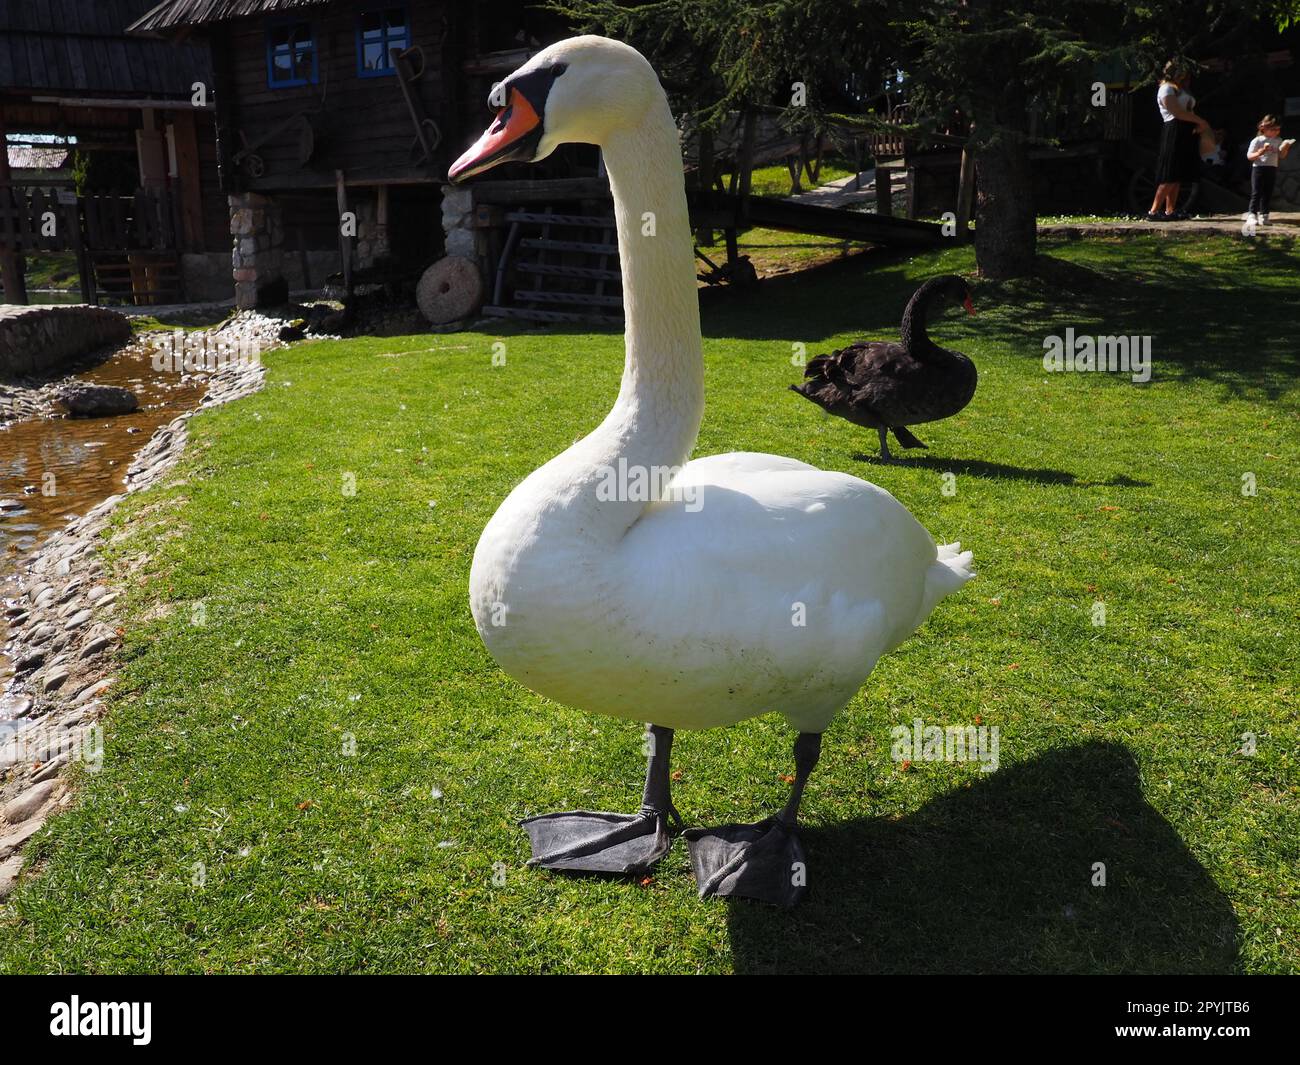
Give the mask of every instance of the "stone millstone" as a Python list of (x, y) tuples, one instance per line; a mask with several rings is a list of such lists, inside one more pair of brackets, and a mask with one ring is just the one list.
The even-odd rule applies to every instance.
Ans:
[(100, 417), (132, 413), (138, 409), (138, 400), (135, 394), (124, 388), (101, 385), (78, 384), (62, 389), (58, 399), (71, 416)]
[(464, 319), (475, 313), (482, 304), (485, 293), (485, 285), (476, 263), (468, 258), (460, 256), (445, 256), (426, 270), (417, 287), (417, 302), (420, 310), (433, 325), (443, 325)]

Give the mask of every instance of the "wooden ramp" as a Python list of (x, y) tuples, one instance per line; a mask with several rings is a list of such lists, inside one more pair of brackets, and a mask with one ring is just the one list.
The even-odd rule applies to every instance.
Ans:
[(714, 192), (688, 191), (693, 224), (726, 230), (752, 226), (866, 242), (891, 247), (938, 247), (946, 241), (940, 225), (865, 212), (836, 209), (756, 196), (749, 199), (747, 212), (742, 215), (740, 197)]
[[(482, 309), (486, 316), (538, 321), (616, 324), (622, 321), (621, 275), (607, 183), (590, 178), (528, 182), (486, 182), (476, 185), (476, 197), (481, 207), (497, 207), (506, 230), (503, 250), (495, 257), (492, 298)], [(752, 196), (744, 210), (739, 196), (688, 189), (692, 227), (722, 230), (727, 234), (728, 266), (701, 275), (702, 280), (744, 283), (736, 233), (752, 226), (902, 248), (933, 248), (947, 243), (940, 225), (864, 212)]]

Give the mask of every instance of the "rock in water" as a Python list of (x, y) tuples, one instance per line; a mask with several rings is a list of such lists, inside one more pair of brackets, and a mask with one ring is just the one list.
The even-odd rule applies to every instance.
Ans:
[(131, 413), (138, 409), (138, 400), (135, 394), (124, 388), (102, 385), (76, 384), (61, 390), (58, 399), (72, 417), (103, 417)]

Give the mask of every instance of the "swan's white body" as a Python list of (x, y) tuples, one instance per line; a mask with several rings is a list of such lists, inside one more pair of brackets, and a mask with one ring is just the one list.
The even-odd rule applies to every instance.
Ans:
[[(821, 470), (788, 458), (744, 452), (689, 461), (703, 412), (703, 366), (693, 254), (676, 129), (658, 79), (639, 53), (615, 42), (588, 36), (550, 47), (523, 68), (579, 57), (553, 88), (538, 159), (563, 140), (601, 145), (613, 193), (625, 292), (626, 364), (618, 402), (596, 430), (527, 477), (499, 507), (478, 542), (470, 577), (470, 601), (479, 633), (500, 666), (518, 681), (551, 699), (593, 712), (690, 730), (727, 724), (778, 711), (799, 731), (820, 733), (856, 692), (879, 659), (919, 627), (939, 599), (971, 578), (970, 554), (943, 547), (885, 490), (849, 475)], [(681, 467), (658, 499), (609, 498), (610, 471), (651, 474)]]

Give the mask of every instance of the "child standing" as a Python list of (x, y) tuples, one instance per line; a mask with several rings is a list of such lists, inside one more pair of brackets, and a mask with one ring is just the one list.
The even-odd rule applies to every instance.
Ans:
[(1264, 115), (1258, 125), (1258, 135), (1251, 142), (1247, 150), (1247, 158), (1253, 163), (1252, 174), (1252, 191), (1248, 207), (1247, 223), (1268, 224), (1270, 202), (1281, 158), (1286, 158), (1295, 139), (1283, 141), (1280, 136), (1281, 130), (1280, 121), (1274, 114)]

